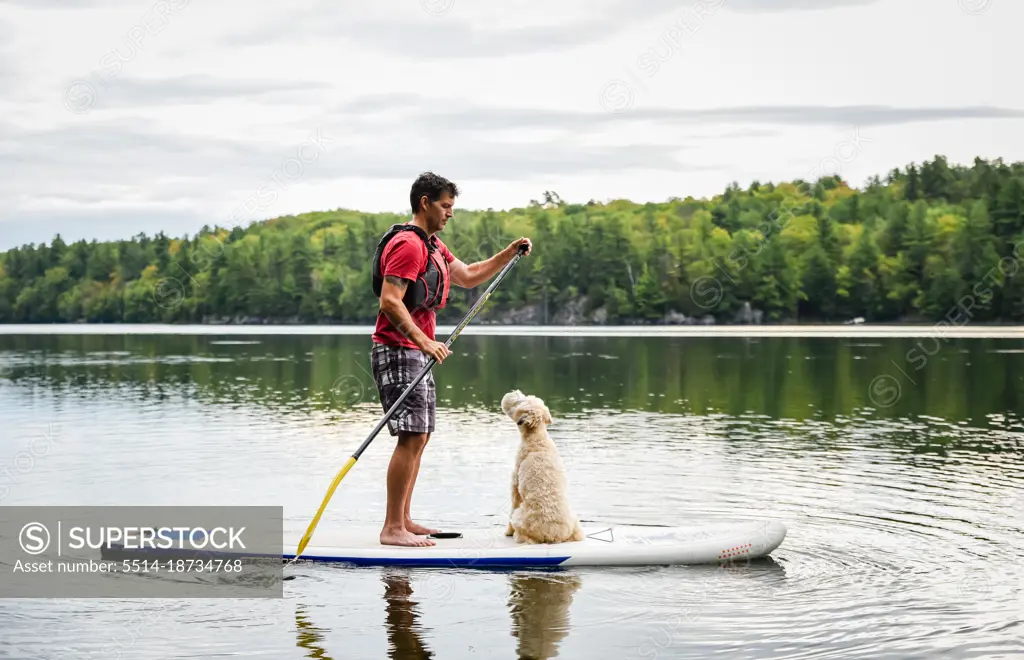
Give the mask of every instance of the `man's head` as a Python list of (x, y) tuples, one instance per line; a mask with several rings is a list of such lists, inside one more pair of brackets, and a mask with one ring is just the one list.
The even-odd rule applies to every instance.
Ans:
[(432, 172), (423, 172), (413, 183), (410, 194), (410, 202), (413, 214), (424, 221), (428, 233), (432, 234), (442, 230), (447, 222), (452, 216), (455, 199), (460, 193), (456, 184)]

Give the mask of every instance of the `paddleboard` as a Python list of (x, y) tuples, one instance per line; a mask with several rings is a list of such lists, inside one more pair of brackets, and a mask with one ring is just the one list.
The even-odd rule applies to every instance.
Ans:
[[(456, 567), (469, 568), (549, 568), (579, 566), (633, 566), (697, 564), (742, 561), (764, 557), (779, 547), (786, 535), (786, 528), (781, 522), (770, 520), (755, 520), (746, 522), (670, 527), (616, 525), (612, 526), (584, 526), (586, 538), (581, 541), (552, 544), (522, 544), (505, 535), (505, 528), (459, 530), (462, 537), (435, 539), (435, 546), (423, 547), (384, 546), (379, 543), (379, 528), (318, 531), (300, 557), (300, 561), (341, 563), (362, 566)], [(286, 540), (284, 560), (292, 560), (299, 541), (298, 537)]]
[[(782, 543), (788, 530), (781, 522), (765, 519), (742, 522), (666, 527), (619, 525), (606, 526), (592, 525), (583, 527), (586, 537), (581, 541), (550, 544), (525, 544), (505, 535), (506, 527), (458, 530), (457, 538), (450, 532), (435, 540), (435, 546), (419, 547), (386, 546), (379, 543), (379, 527), (348, 528), (341, 530), (321, 529), (298, 559), (307, 562), (325, 562), (358, 566), (391, 566), (457, 568), (554, 568), (584, 566), (635, 566), (725, 563), (766, 557)], [(118, 543), (100, 549), (103, 559), (144, 559), (194, 556), (197, 551), (166, 550), (155, 548), (127, 549)], [(258, 553), (203, 551), (198, 554), (207, 559), (261, 558), (274, 560), (277, 556)], [(294, 560), (300, 536), (285, 533), (282, 561)]]

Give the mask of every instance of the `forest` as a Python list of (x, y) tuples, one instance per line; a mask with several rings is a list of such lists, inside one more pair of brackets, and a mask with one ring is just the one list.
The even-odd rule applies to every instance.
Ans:
[[(661, 203), (608, 202), (567, 203), (550, 190), (527, 206), (503, 211), (458, 209), (440, 237), (465, 264), (487, 259), (521, 236), (530, 236), (535, 248), (496, 289), (475, 323), (838, 323), (861, 317), (868, 323), (1020, 323), (1024, 317), (1024, 172), (1024, 164), (976, 158), (971, 166), (955, 165), (938, 155), (853, 186), (837, 176), (777, 183), (732, 184), (711, 199), (673, 198)], [(378, 241), (391, 224), (408, 221), (409, 215), (337, 210), (279, 217), (240, 227), (204, 226), (195, 236), (137, 235), (129, 240), (65, 242), (56, 235), (49, 244), (25, 245), (0, 254), (0, 323), (295, 323), (368, 324), (375, 320), (379, 307), (371, 287), (371, 259)], [(448, 306), (438, 311), (438, 323), (457, 323), (487, 286), (453, 290)]]

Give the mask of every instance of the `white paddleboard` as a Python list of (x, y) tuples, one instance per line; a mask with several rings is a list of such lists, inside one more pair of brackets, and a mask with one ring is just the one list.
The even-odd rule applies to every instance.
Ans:
[[(401, 547), (380, 545), (379, 527), (341, 530), (320, 529), (300, 556), (299, 561), (330, 562), (363, 566), (388, 566), (490, 568), (550, 568), (576, 566), (635, 566), (696, 564), (741, 561), (765, 557), (782, 543), (787, 530), (781, 522), (769, 520), (673, 527), (627, 526), (583, 526), (587, 536), (583, 541), (554, 544), (519, 544), (505, 534), (505, 528), (461, 530), (462, 538), (434, 540), (436, 545), (427, 547)], [(299, 537), (285, 539), (286, 560), (294, 559)]]

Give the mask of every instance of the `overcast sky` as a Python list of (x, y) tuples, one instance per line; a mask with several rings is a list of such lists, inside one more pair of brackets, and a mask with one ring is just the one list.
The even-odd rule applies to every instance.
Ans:
[(858, 187), (870, 176), (944, 153), (952, 162), (970, 163), (975, 156), (1024, 161), (1024, 86), (1019, 85), (1024, 4), (1015, 0), (564, 0), (542, 3), (519, 0), (290, 0), (285, 3), (244, 3), (238, 0), (0, 0), (0, 249), (63, 235), (65, 240), (128, 237), (139, 232), (193, 233), (204, 224), (229, 226), (286, 214), (343, 207), (369, 211), (407, 211), (409, 184), (427, 168), (454, 179), (464, 189), (458, 207), (479, 209), (519, 207), (553, 189), (569, 202), (626, 198), (642, 202), (718, 194), (729, 182), (775, 181), (837, 173)]

